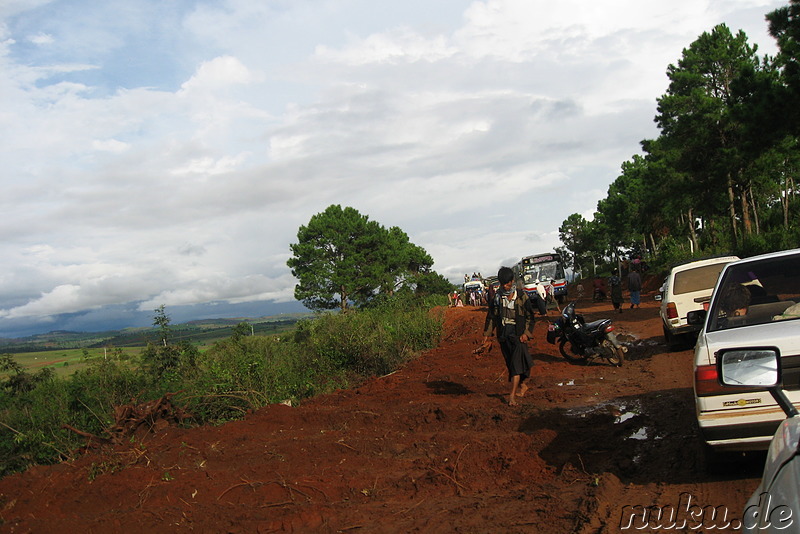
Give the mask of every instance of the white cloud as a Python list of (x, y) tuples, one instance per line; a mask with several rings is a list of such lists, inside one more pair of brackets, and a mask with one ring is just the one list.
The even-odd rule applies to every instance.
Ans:
[(239, 154), (233, 157), (224, 157), (217, 159), (209, 157), (196, 158), (187, 162), (182, 166), (169, 172), (173, 175), (184, 175), (189, 174), (212, 175), (230, 173), (237, 169), (247, 158), (249, 154)]
[(8, 17), (24, 11), (31, 10), (47, 4), (54, 0), (5, 0), (0, 3), (0, 18)]
[(122, 142), (115, 139), (107, 139), (105, 140), (96, 140), (92, 142), (92, 146), (95, 150), (116, 153), (120, 153), (130, 149), (130, 144)]
[(250, 84), (259, 78), (249, 71), (241, 61), (231, 56), (221, 56), (201, 64), (194, 75), (182, 85), (178, 94), (182, 96), (190, 95), (195, 92), (210, 92), (240, 84)]
[(40, 317), (133, 303), (142, 310), (208, 302), (291, 301), (295, 282), (285, 264), (298, 227), (332, 203), (351, 206), (386, 226), (398, 226), (435, 258), (435, 268), (453, 280), (474, 269), (490, 272), (509, 259), (558, 246), (557, 228), (570, 213), (591, 214), (623, 162), (639, 151), (639, 140), (654, 136), (655, 99), (666, 90), (665, 68), (702, 32), (725, 20), (737, 21), (769, 51), (764, 14), (782, 4), (766, 0), (589, 3), (566, 0), (410, 1), (386, 5), (365, 0), (261, 3), (245, 1), (107, 3), (88, 13), (63, 0), (46, 3), (23, 0), (0, 4), (0, 157), (3, 163), (1, 208), (7, 222), (0, 230), (0, 251), (7, 266), (0, 275), (0, 318)]
[(39, 45), (47, 45), (54, 44), (55, 40), (52, 35), (44, 33), (39, 33), (28, 37), (28, 40), (34, 44)]
[(352, 66), (356, 66), (374, 63), (395, 63), (400, 62), (411, 63), (419, 61), (435, 62), (453, 57), (459, 51), (456, 47), (448, 44), (444, 36), (437, 36), (431, 39), (427, 39), (409, 28), (399, 28), (385, 33), (370, 35), (363, 40), (351, 35), (351, 42), (343, 48), (334, 49), (321, 45), (316, 48), (315, 54), (320, 61), (342, 63)]

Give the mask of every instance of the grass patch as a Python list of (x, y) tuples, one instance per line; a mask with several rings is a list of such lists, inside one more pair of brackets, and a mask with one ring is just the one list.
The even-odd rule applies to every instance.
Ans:
[[(142, 347), (125, 349), (121, 354), (118, 349), (95, 348), (48, 350), (10, 354), (25, 371), (34, 373), (42, 369), (49, 368), (53, 370), (57, 376), (65, 377), (74, 373), (79, 370), (85, 369), (94, 361), (106, 359), (113, 353), (116, 358), (122, 360), (136, 360), (142, 352)], [(9, 377), (9, 372), (0, 372), (0, 379)]]

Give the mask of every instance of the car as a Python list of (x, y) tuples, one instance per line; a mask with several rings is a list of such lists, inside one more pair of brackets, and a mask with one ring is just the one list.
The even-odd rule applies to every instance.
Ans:
[(683, 262), (673, 266), (661, 287), (661, 299), (660, 313), (665, 341), (671, 350), (684, 343), (693, 343), (700, 329), (699, 325), (688, 324), (687, 318), (688, 312), (702, 309), (710, 300), (714, 286), (723, 267), (730, 262), (738, 260), (737, 256), (727, 255)]
[(784, 417), (784, 412), (767, 389), (744, 388), (740, 389), (726, 387), (719, 381), (718, 360), (730, 351), (772, 351), (779, 356), (782, 372), (780, 376), (789, 401), (796, 405), (800, 404), (800, 288), (800, 248), (737, 260), (725, 265), (714, 288), (708, 311), (700, 310), (689, 312), (688, 323), (702, 325), (694, 350), (693, 385), (697, 422), (707, 456), (707, 465), (714, 465), (716, 455), (730, 451), (765, 450)]
[(774, 399), (782, 408), (786, 416), (771, 439), (761, 481), (745, 505), (740, 526), (742, 533), (767, 533), (785, 532), (794, 525), (793, 531), (798, 531), (794, 521), (800, 520), (800, 419), (797, 410), (788, 399), (781, 383), (782, 359), (774, 349), (738, 350), (734, 349), (722, 352), (717, 359), (720, 381), (723, 386), (739, 388), (767, 388)]

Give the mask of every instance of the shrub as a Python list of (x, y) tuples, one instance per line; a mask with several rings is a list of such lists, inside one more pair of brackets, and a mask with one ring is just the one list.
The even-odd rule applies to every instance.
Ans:
[(313, 382), (318, 369), (299, 354), (295, 343), (279, 343), (274, 337), (248, 336), (217, 342), (198, 358), (196, 376), (187, 387), (186, 398), (189, 410), (202, 422), (219, 422), (239, 418), (246, 410), (289, 399), (296, 399), (310, 396), (314, 391)]
[(276, 338), (239, 335), (215, 344), (198, 358), (195, 379), (185, 387), (188, 409), (202, 422), (218, 422), (239, 418), (247, 410), (286, 400), (296, 401), (362, 380), (366, 377), (389, 373), (419, 350), (434, 346), (441, 334), (442, 317), (431, 313), (415, 299), (379, 299), (379, 303), (365, 309), (342, 314), (326, 313), (298, 324), (293, 336), (283, 336), (280, 342)]
[(10, 374), (0, 384), (0, 475), (24, 469), (33, 464), (50, 463), (67, 457), (86, 440), (62, 426), (67, 425), (100, 436), (114, 421), (114, 407), (156, 399), (168, 392), (181, 391), (176, 398), (195, 418), (195, 423), (216, 423), (239, 418), (248, 410), (287, 400), (296, 401), (359, 381), (367, 377), (391, 372), (419, 351), (434, 346), (441, 336), (443, 317), (421, 304), (437, 297), (406, 296), (381, 298), (370, 308), (343, 314), (327, 313), (299, 324), (293, 336), (270, 337), (242, 335), (242, 331), (200, 353), (191, 345), (148, 346), (139, 368), (121, 360), (121, 352), (107, 358), (92, 360), (88, 367), (66, 378), (58, 378), (50, 371), (30, 375), (7, 354), (0, 362)]
[(317, 318), (312, 325), (310, 339), (306, 342), (318, 358), (330, 361), (334, 368), (341, 368), (362, 377), (385, 374), (404, 362), (416, 352), (434, 346), (441, 335), (441, 317), (432, 316), (426, 308), (416, 305), (409, 305), (408, 301), (401, 299), (386, 299), (380, 306), (344, 314), (326, 314)]
[[(31, 465), (51, 463), (71, 456), (73, 450), (85, 443), (85, 438), (63, 427), (67, 425), (86, 432), (99, 435), (113, 423), (113, 410), (115, 406), (128, 403), (149, 393), (157, 397), (152, 383), (146, 375), (109, 358), (95, 360), (86, 368), (66, 378), (56, 377), (53, 372), (45, 373), (39, 372), (23, 382), (28, 386), (21, 388), (11, 385), (20, 382), (7, 379), (0, 395), (0, 475), (24, 469)], [(16, 376), (28, 374), (24, 370)]]
[(77, 435), (61, 428), (63, 424), (71, 422), (69, 406), (69, 394), (65, 381), (55, 378), (39, 383), (36, 388), (16, 395), (7, 393), (0, 394), (0, 419), (3, 423), (0, 427), (0, 474), (4, 475), (25, 469), (32, 465), (52, 463), (69, 456), (70, 452), (81, 443)]

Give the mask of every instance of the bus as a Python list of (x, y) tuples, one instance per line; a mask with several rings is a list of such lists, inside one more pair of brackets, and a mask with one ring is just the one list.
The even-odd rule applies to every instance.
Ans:
[(563, 303), (567, 294), (567, 284), (565, 273), (560, 254), (556, 253), (544, 253), (523, 257), (515, 266), (515, 273), (521, 281), (526, 292), (530, 295), (536, 291), (536, 287), (539, 282), (549, 282), (553, 289), (553, 296), (559, 304)]

